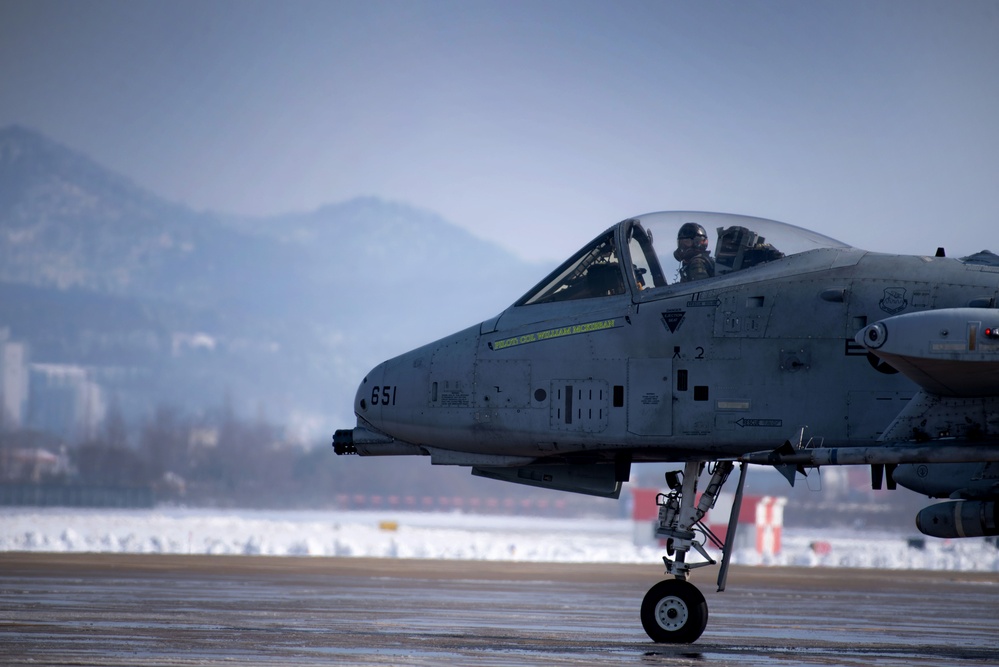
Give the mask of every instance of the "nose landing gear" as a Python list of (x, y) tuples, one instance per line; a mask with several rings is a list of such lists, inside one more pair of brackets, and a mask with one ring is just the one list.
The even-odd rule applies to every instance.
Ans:
[[(703, 547), (705, 539), (710, 539), (714, 545), (722, 550), (722, 560), (718, 578), (718, 591), (724, 590), (742, 497), (747, 468), (745, 463), (740, 465), (740, 477), (724, 542), (719, 539), (701, 522), (708, 510), (714, 506), (719, 492), (734, 468), (734, 463), (727, 461), (716, 462), (707, 486), (696, 506), (697, 481), (705, 462), (686, 462), (682, 478), (677, 472), (667, 473), (667, 483), (671, 490), (669, 494), (662, 494), (656, 499), (660, 507), (656, 536), (666, 540), (668, 555), (663, 558), (667, 574), (675, 577), (657, 583), (646, 594), (641, 607), (641, 618), (644, 629), (652, 640), (659, 643), (692, 643), (698, 639), (706, 627), (708, 619), (707, 603), (702, 593), (687, 580), (691, 569), (716, 564)], [(687, 563), (686, 556), (692, 548), (706, 560), (701, 562)], [(698, 542), (695, 527), (705, 536)]]

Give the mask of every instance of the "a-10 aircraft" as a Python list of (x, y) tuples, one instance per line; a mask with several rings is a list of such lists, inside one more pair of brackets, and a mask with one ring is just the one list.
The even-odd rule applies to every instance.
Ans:
[(709, 538), (722, 550), (717, 589), (724, 590), (737, 516), (732, 516), (723, 540), (700, 522), (737, 465), (739, 470), (733, 513), (737, 515), (748, 464), (775, 465), (793, 483), (796, 473), (827, 465), (870, 465), (874, 487), (901, 485), (929, 497), (951, 499), (923, 509), (915, 519), (921, 532), (944, 539), (998, 534), (999, 464), (999, 257), (986, 251), (964, 258), (880, 254), (858, 249), (805, 229), (761, 218), (702, 212), (659, 212), (624, 220), (599, 235), (498, 316), (378, 365), (363, 380), (353, 401), (358, 425), (333, 435), (336, 454), (429, 456), (431, 464), (469, 466), (473, 475), (571, 492), (616, 498), (634, 463), (677, 462), (683, 469), (665, 474), (669, 492), (660, 495), (657, 535), (666, 542), (666, 579), (651, 587), (640, 608), (643, 627), (655, 642), (690, 643), (707, 627), (706, 599), (688, 579), (691, 569), (716, 564), (704, 547)]

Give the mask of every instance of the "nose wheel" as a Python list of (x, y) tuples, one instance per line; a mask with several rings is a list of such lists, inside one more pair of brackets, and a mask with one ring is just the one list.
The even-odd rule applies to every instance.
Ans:
[[(746, 464), (741, 465), (738, 487), (733, 502), (724, 543), (702, 521), (705, 515), (714, 506), (722, 487), (734, 468), (734, 463), (729, 461), (715, 462), (705, 491), (697, 498), (697, 480), (705, 466), (701, 461), (687, 461), (682, 472), (676, 471), (665, 474), (670, 493), (658, 495), (659, 516), (655, 536), (666, 541), (667, 555), (662, 558), (668, 574), (675, 578), (659, 582), (648, 591), (641, 606), (641, 618), (644, 629), (652, 640), (659, 643), (692, 643), (700, 637), (707, 625), (708, 611), (705, 598), (695, 586), (687, 581), (691, 569), (717, 564), (704, 548), (704, 541), (710, 539), (714, 545), (722, 550), (722, 560), (718, 580), (718, 592), (725, 589), (729, 562), (741, 505), (746, 473)], [(688, 562), (687, 557), (691, 550), (700, 555), (704, 561)], [(697, 533), (703, 533), (704, 539), (698, 542)]]
[(695, 586), (684, 580), (672, 579), (659, 582), (650, 589), (644, 598), (641, 609), (641, 618), (644, 629), (652, 640), (659, 643), (691, 643), (697, 640), (705, 629), (708, 619), (708, 611), (705, 598)]

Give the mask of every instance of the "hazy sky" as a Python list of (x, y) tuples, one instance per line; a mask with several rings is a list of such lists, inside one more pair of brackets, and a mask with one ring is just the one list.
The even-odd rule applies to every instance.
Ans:
[(798, 224), (868, 249), (931, 253), (942, 244), (951, 256), (999, 246), (999, 0), (854, 2), (850, 0), (627, 2), (459, 1), (86, 1), (0, 0), (0, 125), (24, 124), (94, 158), (161, 196), (201, 209), (252, 214), (305, 211), (361, 195), (376, 195), (429, 209), (528, 258), (560, 259), (618, 219), (654, 210), (699, 209), (744, 213)]

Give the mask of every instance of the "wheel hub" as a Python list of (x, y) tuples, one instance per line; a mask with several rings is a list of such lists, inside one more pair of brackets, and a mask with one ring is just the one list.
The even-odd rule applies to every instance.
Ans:
[(675, 631), (680, 629), (686, 624), (689, 615), (687, 605), (680, 598), (673, 596), (668, 596), (661, 599), (656, 606), (655, 611), (655, 617), (658, 624), (664, 629), (670, 631)]

